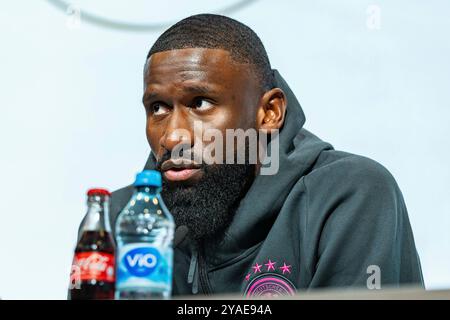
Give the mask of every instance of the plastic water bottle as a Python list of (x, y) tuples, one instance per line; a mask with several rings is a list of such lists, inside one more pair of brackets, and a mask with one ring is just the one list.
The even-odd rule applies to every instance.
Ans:
[(135, 190), (129, 202), (118, 216), (115, 227), (117, 246), (117, 266), (115, 299), (166, 299), (171, 296), (172, 286), (173, 250), (174, 220), (164, 204), (160, 195), (161, 185), (161, 176), (158, 171), (150, 170), (144, 170), (136, 176), (134, 186)]

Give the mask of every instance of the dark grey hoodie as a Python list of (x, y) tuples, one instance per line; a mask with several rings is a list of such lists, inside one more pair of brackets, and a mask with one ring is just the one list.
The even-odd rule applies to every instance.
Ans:
[[(230, 225), (223, 236), (205, 243), (195, 243), (187, 237), (175, 248), (173, 295), (224, 293), (238, 293), (248, 296), (290, 294), (306, 289), (322, 287), (348, 287), (379, 288), (409, 284), (424, 286), (421, 269), (405, 204), (400, 190), (391, 174), (377, 162), (364, 157), (336, 150), (328, 143), (324, 142), (303, 128), (305, 116), (295, 96), (278, 72), (274, 71), (278, 86), (286, 93), (288, 104), (285, 123), (279, 134), (280, 149), (279, 170), (276, 175), (258, 175), (246, 195), (241, 201)], [(113, 193), (110, 213), (112, 224), (131, 196), (132, 187), (128, 186)], [(155, 164), (154, 157), (150, 156), (145, 167), (152, 170)]]

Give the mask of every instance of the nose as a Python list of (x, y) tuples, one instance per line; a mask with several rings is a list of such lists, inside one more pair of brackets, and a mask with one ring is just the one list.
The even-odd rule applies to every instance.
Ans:
[(161, 138), (160, 143), (161, 146), (168, 151), (171, 152), (177, 148), (181, 148), (188, 149), (193, 147), (194, 142), (193, 129), (190, 123), (188, 116), (185, 111), (175, 106), (169, 119), (164, 133)]

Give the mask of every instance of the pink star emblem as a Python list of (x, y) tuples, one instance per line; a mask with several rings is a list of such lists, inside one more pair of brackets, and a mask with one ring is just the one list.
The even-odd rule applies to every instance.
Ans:
[(290, 267), (291, 269), (291, 265), (286, 265), (286, 264), (285, 262), (281, 268), (280, 266), (280, 269), (284, 275), (286, 272), (290, 274), (291, 272)]
[(275, 270), (274, 264), (275, 266), (276, 262), (273, 262), (269, 259), (268, 263), (265, 264), (266, 267), (267, 265), (267, 271), (274, 270)]
[(255, 266), (251, 267), (254, 269), (254, 273), (261, 272), (261, 269), (262, 265), (260, 265), (257, 263), (256, 262)]
[(248, 281), (249, 281), (251, 274), (250, 273), (246, 275), (245, 280)]

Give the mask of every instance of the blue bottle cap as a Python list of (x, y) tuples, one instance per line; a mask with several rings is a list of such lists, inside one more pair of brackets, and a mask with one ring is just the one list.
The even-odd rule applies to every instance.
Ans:
[(161, 187), (162, 184), (161, 179), (161, 175), (159, 171), (153, 170), (144, 170), (136, 175), (136, 179), (134, 183), (135, 188), (136, 187), (143, 186), (148, 186)]

